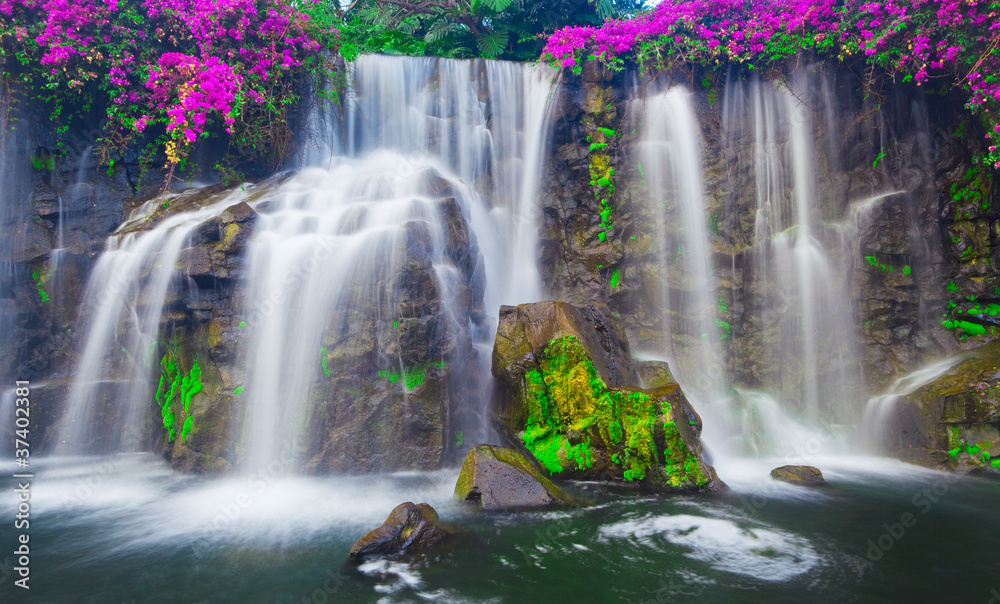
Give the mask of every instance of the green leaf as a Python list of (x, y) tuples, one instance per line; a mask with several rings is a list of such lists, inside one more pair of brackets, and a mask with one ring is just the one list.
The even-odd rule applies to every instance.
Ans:
[[(500, 12), (506, 9), (511, 4), (513, 0), (483, 0), (486, 5), (492, 10), (496, 12)], [(608, 0), (602, 0), (606, 2)]]
[(502, 54), (508, 42), (509, 36), (507, 30), (497, 30), (479, 39), (477, 44), (482, 55), (487, 58), (494, 58)]

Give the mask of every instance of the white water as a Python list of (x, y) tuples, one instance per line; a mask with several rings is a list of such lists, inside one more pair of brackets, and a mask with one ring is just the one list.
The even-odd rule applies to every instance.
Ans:
[[(248, 328), (239, 345), (246, 392), (240, 403), (238, 465), (249, 471), (263, 466), (288, 443), (303, 435), (310, 409), (310, 385), (321, 371), (319, 357), (324, 335), (349, 325), (351, 313), (374, 313), (397, 302), (388, 277), (401, 271), (409, 243), (426, 241), (450, 338), (467, 332), (482, 359), (476, 375), (459, 376), (473, 382), (480, 399), (462, 403), (484, 410), (490, 389), (489, 350), (500, 305), (533, 302), (543, 298), (536, 257), (540, 223), (536, 199), (546, 152), (557, 73), (547, 68), (500, 62), (365, 56), (352, 63), (344, 108), (319, 105), (313, 109), (303, 160), (307, 166), (272, 191), (248, 247), (247, 276), (235, 287)], [(111, 238), (88, 283), (82, 329), (87, 333), (65, 417), (60, 424), (57, 453), (88, 452), (99, 439), (101, 451), (137, 451), (149, 415), (156, 347), (165, 301), (175, 296), (184, 273), (175, 267), (193, 229), (251, 192), (247, 190), (203, 208), (183, 208), (147, 231), (135, 228), (148, 217), (165, 198), (148, 202)], [(484, 314), (471, 325), (451, 310), (465, 278), (446, 254), (440, 200), (451, 197), (458, 204), (481, 256), (471, 281), (485, 282)], [(108, 402), (107, 388), (114, 388), (115, 426), (95, 426)], [(469, 441), (489, 440), (484, 412)], [(398, 352), (384, 360), (390, 368), (403, 366)], [(393, 323), (391, 315), (376, 318)]]
[[(196, 203), (185, 211), (172, 214), (147, 231), (141, 228), (163, 204), (186, 204), (196, 191), (152, 199), (133, 211), (128, 220), (111, 236), (87, 283), (79, 315), (81, 331), (86, 333), (85, 344), (72, 386), (64, 416), (58, 425), (55, 452), (59, 454), (141, 450), (151, 403), (153, 372), (158, 366), (157, 348), (161, 315), (168, 292), (179, 277), (176, 264), (192, 230), (247, 195), (245, 191), (237, 189), (220, 199), (216, 198), (203, 207)], [(100, 413), (99, 407), (114, 407), (111, 412)]]
[(871, 452), (876, 453), (884, 452), (887, 422), (894, 411), (898, 402), (902, 398), (931, 383), (948, 372), (952, 368), (967, 357), (966, 355), (958, 355), (939, 360), (894, 381), (884, 392), (869, 399), (864, 410), (862, 425), (864, 429), (864, 443)]
[(657, 218), (656, 231), (662, 275), (662, 304), (668, 349), (663, 352), (677, 364), (679, 382), (691, 389), (695, 386), (705, 399), (710, 400), (723, 392), (720, 381), (714, 378), (705, 381), (704, 375), (714, 375), (710, 368), (720, 365), (711, 342), (716, 339), (715, 310), (716, 306), (712, 262), (713, 247), (709, 235), (701, 160), (701, 138), (691, 95), (684, 87), (672, 86), (647, 98), (640, 109), (645, 117), (640, 153), (647, 177), (651, 213)]
[[(832, 88), (823, 76), (796, 74), (780, 82), (729, 83), (723, 102), (723, 155), (733, 146), (752, 144), (752, 156), (726, 156), (729, 163), (751, 161), (757, 194), (753, 248), (744, 254), (742, 285), (738, 288), (735, 261), (716, 267), (713, 255), (722, 256), (709, 230), (710, 199), (705, 195), (699, 124), (688, 91), (677, 85), (647, 97), (635, 110), (644, 122), (640, 154), (649, 191), (650, 213), (657, 223), (664, 317), (665, 348), (647, 352), (667, 359), (692, 402), (705, 419), (704, 440), (715, 454), (730, 456), (782, 455), (822, 436), (825, 452), (847, 452), (858, 434), (862, 400), (860, 353), (857, 348), (860, 330), (849, 294), (858, 251), (859, 224), (879, 200), (899, 192), (880, 193), (847, 207), (845, 216), (837, 215), (837, 200), (819, 192), (817, 183), (832, 158), (819, 156), (818, 149), (835, 148), (836, 132), (819, 138), (813, 116), (826, 113), (822, 128), (829, 131), (836, 120)], [(733, 301), (752, 309), (756, 320), (740, 338), (753, 338), (760, 350), (756, 389), (727, 390), (723, 350), (728, 343), (715, 323), (719, 280), (731, 276)]]

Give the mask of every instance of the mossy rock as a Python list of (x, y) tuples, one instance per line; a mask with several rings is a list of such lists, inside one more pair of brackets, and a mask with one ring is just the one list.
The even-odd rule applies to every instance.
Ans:
[(537, 468), (520, 453), (514, 450), (490, 445), (479, 445), (471, 450), (465, 458), (454, 492), (455, 499), (472, 503), (486, 510), (502, 510), (544, 507), (559, 504), (574, 504), (579, 502), (565, 492), (540, 473)]
[(623, 480), (656, 490), (716, 490), (724, 487), (711, 466), (703, 460), (700, 439), (701, 421), (676, 382), (661, 381), (659, 389), (645, 390), (638, 387), (639, 376), (629, 354), (628, 343), (621, 328), (606, 306), (594, 305), (580, 309), (567, 304), (547, 302), (502, 309), (492, 367), (498, 385), (491, 409), (496, 427), (509, 446), (525, 450), (552, 476), (593, 480)]
[(406, 502), (395, 507), (382, 525), (363, 536), (352, 547), (348, 556), (352, 561), (360, 562), (373, 557), (382, 557), (391, 558), (431, 548), (441, 544), (454, 534), (454, 530), (441, 524), (437, 513), (429, 504)]
[(995, 342), (967, 352), (968, 356), (939, 378), (917, 390), (896, 403), (885, 427), (890, 452), (905, 461), (938, 469), (958, 471), (963, 473), (987, 468), (1000, 470), (1000, 342)]
[(778, 481), (804, 486), (821, 486), (827, 484), (821, 472), (818, 468), (812, 466), (790, 465), (786, 465), (772, 470), (770, 474), (771, 478)]

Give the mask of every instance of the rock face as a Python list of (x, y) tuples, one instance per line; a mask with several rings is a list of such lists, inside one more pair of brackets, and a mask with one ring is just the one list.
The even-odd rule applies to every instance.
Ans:
[(772, 479), (793, 484), (805, 486), (819, 486), (827, 484), (821, 472), (818, 468), (808, 466), (786, 465), (772, 470), (770, 475)]
[(1000, 343), (993, 343), (971, 351), (968, 357), (939, 378), (896, 402), (892, 410), (887, 428), (892, 437), (886, 442), (893, 454), (911, 463), (963, 472), (1000, 470), (1000, 365)]
[(486, 510), (501, 510), (540, 507), (561, 503), (572, 504), (574, 500), (540, 473), (521, 453), (511, 449), (487, 445), (479, 445), (469, 452), (463, 464), (455, 489), (454, 495), (456, 499), (472, 503)]
[(440, 524), (437, 512), (427, 503), (414, 504), (407, 501), (393, 509), (382, 526), (371, 531), (356, 542), (352, 547), (349, 554), (350, 559), (357, 562), (373, 557), (397, 557), (433, 547), (444, 542), (453, 532)]
[(594, 304), (581, 309), (565, 303), (545, 302), (502, 308), (493, 358), (493, 373), (498, 383), (491, 410), (497, 430), (510, 446), (527, 450), (550, 474), (565, 477), (608, 480), (623, 479), (657, 490), (716, 490), (724, 486), (710, 465), (703, 460), (700, 441), (701, 421), (675, 382), (650, 390), (641, 390), (623, 330), (606, 306)]

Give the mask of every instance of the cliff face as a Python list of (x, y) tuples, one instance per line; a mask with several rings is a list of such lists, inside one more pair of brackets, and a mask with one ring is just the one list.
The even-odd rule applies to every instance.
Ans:
[[(899, 85), (867, 96), (850, 71), (824, 64), (802, 66), (778, 80), (718, 80), (703, 74), (606, 72), (589, 63), (582, 76), (562, 75), (542, 186), (539, 262), (548, 298), (579, 304), (604, 303), (620, 316), (635, 350), (676, 359), (690, 388), (709, 390), (722, 381), (740, 388), (780, 391), (783, 403), (848, 423), (865, 398), (928, 361), (992, 342), (1000, 297), (1000, 277), (993, 257), (1000, 252), (1000, 188), (974, 158), (982, 137), (956, 97)], [(15, 134), (4, 137), (2, 318), (5, 338), (0, 348), (0, 376), (50, 383), (37, 400), (39, 414), (57, 417), (83, 346), (76, 329), (85, 284), (109, 235), (163, 180), (156, 174), (137, 184), (138, 165), (126, 157), (109, 176), (92, 154), (96, 133), (74, 132), (61, 150), (36, 119), (26, 115)], [(448, 377), (454, 372), (473, 373), (477, 363), (468, 334), (444, 326), (455, 318), (441, 306), (428, 263), (429, 235), (412, 230), (404, 269), (393, 277), (405, 312), (395, 327), (362, 323), (357, 334), (334, 326), (351, 324), (332, 317), (319, 364), (353, 384), (347, 389), (316, 385), (308, 422), (316, 434), (342, 434), (350, 425), (375, 434), (360, 450), (345, 450), (328, 437), (302, 444), (304, 457), (316, 472), (436, 466), (458, 433), (479, 421), (457, 401), (476, 387)], [(207, 419), (190, 443), (168, 445), (157, 420), (140, 436), (149, 448), (169, 449), (178, 468), (219, 470), (234, 453), (232, 409), (243, 381), (233, 344), (241, 335), (232, 295), (245, 263), (245, 239), (255, 221), (234, 219), (199, 230), (179, 259), (189, 279), (164, 314), (163, 342), (178, 346), (179, 371), (190, 372), (193, 358), (201, 359), (204, 390), (193, 412)], [(474, 234), (446, 194), (438, 204), (448, 235), (446, 253), (461, 272), (457, 324), (481, 325), (483, 286)], [(678, 119), (657, 127), (656, 120), (690, 106), (697, 129), (693, 148)], [(685, 178), (701, 188), (703, 214), (694, 217), (681, 202)], [(386, 451), (398, 431), (407, 431), (414, 447)], [(693, 177), (681, 165), (694, 148), (700, 171)], [(384, 366), (385, 356), (407, 356), (398, 372)], [(692, 91), (690, 97), (668, 96), (672, 81)], [(404, 403), (397, 413), (382, 418), (377, 411)], [(397, 380), (365, 378), (380, 369)], [(925, 431), (946, 426), (937, 419)]]

